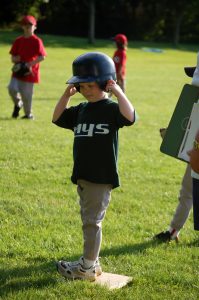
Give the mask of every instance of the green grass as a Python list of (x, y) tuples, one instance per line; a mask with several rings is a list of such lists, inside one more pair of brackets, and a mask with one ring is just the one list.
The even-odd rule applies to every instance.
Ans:
[[(52, 113), (55, 105), (65, 88), (65, 82), (71, 75), (71, 63), (82, 52), (98, 50), (112, 56), (115, 47), (110, 41), (97, 40), (95, 46), (88, 46), (87, 40), (69, 37), (43, 36), (48, 56), (41, 66), (41, 83), (35, 87), (33, 106), (36, 121), (10, 119), (13, 107), (7, 93), (7, 85), (9, 81), (11, 65), (8, 53), (11, 42), (17, 33), (0, 32), (0, 63), (1, 67), (0, 78), (0, 255), (0, 299), (65, 299), (69, 300), (106, 299), (130, 300), (169, 299), (198, 299), (199, 291), (199, 271), (198, 267), (199, 251), (199, 236), (193, 229), (192, 212), (181, 234), (180, 244), (157, 244), (152, 238), (154, 234), (167, 228), (177, 204), (177, 197), (181, 180), (185, 168), (185, 164), (159, 152), (160, 143), (159, 128), (167, 126), (184, 83), (190, 83), (190, 79), (184, 75), (183, 67), (196, 64), (196, 46), (184, 46), (174, 50), (170, 45), (146, 44), (130, 42), (128, 50), (127, 73), (127, 94), (136, 108), (140, 118), (137, 124), (129, 128), (122, 129), (120, 133), (120, 147), (119, 164), (121, 187), (113, 191), (111, 203), (103, 224), (103, 241), (101, 251), (101, 262), (104, 271), (133, 276), (133, 283), (119, 290), (109, 291), (105, 288), (87, 282), (62, 280), (55, 270), (55, 261), (64, 258), (70, 260), (77, 259), (82, 253), (82, 241), (81, 226), (76, 188), (70, 181), (72, 165), (72, 150), (73, 136), (71, 132), (58, 128), (51, 123)], [(144, 52), (141, 47), (157, 47), (163, 49), (163, 53)], [(79, 103), (81, 97), (79, 93), (72, 102)]]

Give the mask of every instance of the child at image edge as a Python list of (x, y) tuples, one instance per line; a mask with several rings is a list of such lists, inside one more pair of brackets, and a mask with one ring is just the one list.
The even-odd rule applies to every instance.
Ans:
[(11, 58), (13, 64), (21, 62), (25, 62), (27, 66), (30, 70), (30, 73), (25, 76), (19, 76), (13, 73), (8, 87), (8, 91), (14, 104), (14, 109), (12, 114), (12, 118), (18, 118), (20, 109), (23, 107), (25, 115), (21, 118), (26, 119), (34, 119), (32, 112), (32, 101), (34, 85), (35, 83), (39, 83), (40, 79), (40, 63), (45, 59), (46, 53), (42, 40), (38, 36), (34, 34), (37, 25), (37, 21), (34, 16), (27, 15), (22, 18), (20, 23), (22, 27), (23, 31), (23, 35), (16, 38), (10, 50)]
[[(65, 277), (74, 279), (76, 278), (94, 281), (97, 276), (101, 275), (102, 271), (99, 261), (99, 257), (102, 235), (102, 222), (109, 204), (111, 195), (111, 190), (119, 186), (119, 178), (117, 170), (118, 140), (118, 131), (120, 127), (132, 125), (135, 121), (135, 112), (134, 108), (121, 89), (116, 83), (116, 74), (113, 60), (105, 54), (98, 52), (90, 52), (81, 55), (74, 60), (73, 65), (73, 77), (67, 81), (68, 85), (64, 93), (56, 105), (53, 116), (53, 123), (61, 127), (72, 130), (74, 134), (73, 156), (74, 162), (73, 170), (71, 179), (74, 184), (77, 184), (77, 191), (80, 198), (80, 202), (83, 236), (84, 241), (83, 252), (83, 256), (76, 262), (57, 261), (57, 269), (60, 274)], [(78, 90), (87, 101), (75, 106), (69, 106), (70, 99)], [(117, 98), (117, 103), (107, 98), (107, 91), (111, 91), (113, 95)]]
[(115, 41), (117, 49), (114, 53), (113, 58), (113, 62), (114, 60), (116, 70), (117, 82), (123, 91), (124, 92), (125, 92), (125, 88), (126, 82), (125, 83), (126, 71), (126, 62), (127, 58), (126, 51), (128, 43), (128, 41), (127, 37), (123, 34), (118, 34), (112, 39)]

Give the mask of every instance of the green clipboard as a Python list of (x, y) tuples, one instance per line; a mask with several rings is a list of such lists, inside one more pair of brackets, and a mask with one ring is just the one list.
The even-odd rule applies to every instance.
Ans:
[(192, 109), (193, 105), (199, 98), (199, 87), (194, 86), (189, 84), (185, 84), (183, 88), (178, 101), (175, 108), (167, 129), (164, 138), (160, 147), (160, 151), (168, 155), (176, 158), (182, 160), (184, 160), (178, 157), (179, 150), (186, 130), (187, 125)]

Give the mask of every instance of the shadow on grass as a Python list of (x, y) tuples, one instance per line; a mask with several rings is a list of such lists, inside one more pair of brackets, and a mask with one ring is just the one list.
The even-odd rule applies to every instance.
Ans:
[[(31, 259), (26, 259), (27, 266), (22, 268), (16, 266), (12, 268), (12, 263), (7, 270), (0, 269), (0, 297), (6, 296), (10, 293), (18, 292), (23, 290), (36, 289), (40, 289), (45, 288), (48, 286), (52, 287), (57, 285), (58, 281), (60, 281), (60, 276), (56, 278), (57, 273), (56, 270), (56, 262), (52, 260), (47, 262), (46, 263), (46, 259), (40, 257), (36, 257)], [(154, 239), (151, 239), (145, 242), (134, 244), (126, 244), (105, 249), (101, 250), (100, 254), (104, 257), (109, 256), (119, 256), (127, 254), (138, 255), (145, 252), (149, 248), (153, 248), (160, 245), (162, 243)], [(188, 244), (188, 246), (192, 246), (199, 247), (199, 240), (196, 240)], [(78, 259), (80, 255), (74, 255), (76, 256), (67, 257), (68, 262), (69, 261), (79, 260)], [(66, 258), (60, 257), (59, 259), (65, 260)], [(7, 256), (9, 259), (9, 254)]]
[[(42, 38), (45, 47), (58, 48), (69, 48), (76, 49), (80, 48), (85, 49), (94, 49), (104, 47), (113, 47), (113, 42), (110, 40), (97, 39), (95, 44), (93, 45), (89, 44), (88, 42), (88, 38), (86, 37), (76, 37), (60, 35), (40, 34), (36, 32), (36, 36), (37, 35)], [(0, 30), (0, 38), (1, 44), (9, 45), (9, 47), (18, 36), (22, 35), (22, 31), (18, 31)]]
[(31, 289), (40, 289), (44, 288), (48, 286), (53, 286), (57, 284), (57, 279), (52, 275), (56, 274), (55, 261), (50, 261), (41, 263), (41, 259), (36, 258), (31, 260), (31, 263), (26, 267), (12, 267), (12, 263), (7, 270), (0, 269), (0, 298), (14, 292)]
[[(45, 288), (48, 286), (56, 286), (57, 282), (60, 281), (56, 277), (57, 274), (55, 261), (51, 260), (46, 262), (46, 259), (38, 257), (26, 260), (27, 266), (23, 267), (16, 266), (12, 267), (12, 262), (7, 269), (0, 269), (0, 297), (6, 296), (10, 293), (18, 292), (23, 290), (36, 289), (40, 289)], [(116, 246), (109, 249), (105, 249), (101, 251), (101, 255), (106, 256), (112, 255), (117, 256), (125, 254), (138, 254), (145, 251), (147, 248), (156, 246), (157, 242), (153, 240), (149, 240), (149, 241), (142, 243), (125, 245), (121, 246)], [(70, 261), (77, 260), (79, 256), (75, 256), (66, 258)], [(65, 259), (63, 257), (59, 259)]]
[(108, 249), (105, 249), (101, 250), (100, 254), (103, 256), (110, 256), (108, 255), (119, 256), (125, 254), (130, 254), (134, 255), (142, 253), (148, 248), (160, 245), (161, 244), (157, 241), (152, 239), (152, 240), (147, 241), (142, 243), (132, 244), (126, 245), (128, 244), (121, 245), (123, 246), (112, 247)]
[(0, 117), (0, 121), (10, 121), (17, 120), (11, 117)]
[[(36, 32), (37, 35), (41, 37), (44, 43), (45, 47), (57, 48), (59, 47), (77, 49), (81, 48), (82, 49), (96, 50), (104, 47), (109, 48), (113, 48), (113, 42), (108, 39), (97, 39), (94, 45), (88, 44), (88, 37), (76, 37), (60, 35), (40, 34)], [(198, 52), (198, 44), (181, 44), (177, 47), (170, 43), (164, 43), (140, 41), (129, 41), (128, 48), (140, 49), (144, 47), (152, 48), (154, 50), (161, 49), (159, 50), (174, 49), (181, 51), (185, 51)], [(20, 31), (4, 30), (0, 30), (0, 38), (1, 44), (11, 45), (14, 39), (23, 33)]]

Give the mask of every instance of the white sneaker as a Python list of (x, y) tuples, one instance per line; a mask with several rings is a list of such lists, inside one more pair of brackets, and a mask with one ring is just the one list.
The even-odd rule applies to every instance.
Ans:
[(94, 265), (87, 269), (84, 266), (84, 259), (83, 257), (79, 257), (81, 258), (77, 261), (72, 262), (62, 261), (58, 261), (56, 265), (57, 267), (57, 271), (63, 276), (67, 278), (74, 279), (80, 279), (92, 281), (95, 281), (97, 276), (101, 275), (102, 273), (102, 269), (100, 265), (99, 260), (96, 261), (95, 265)]

